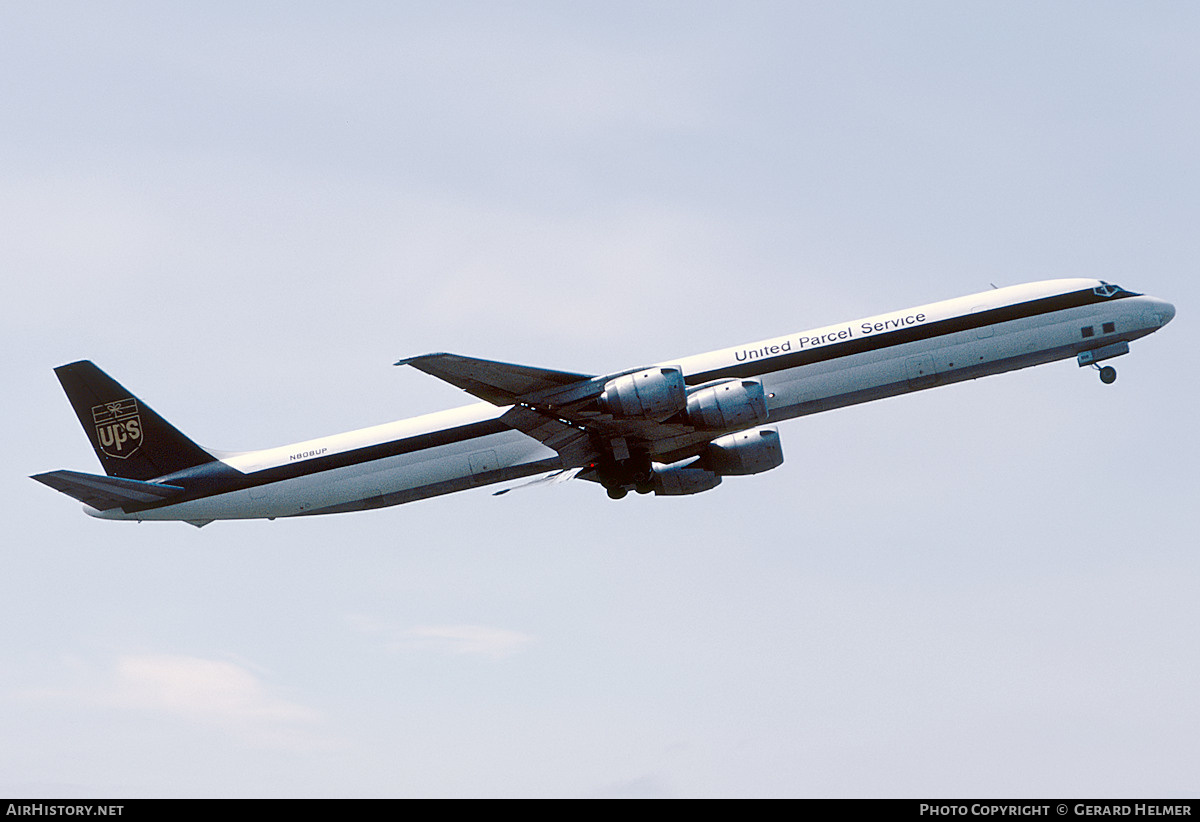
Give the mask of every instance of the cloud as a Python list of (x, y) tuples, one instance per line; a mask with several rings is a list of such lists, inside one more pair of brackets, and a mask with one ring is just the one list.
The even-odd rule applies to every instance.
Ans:
[(197, 726), (215, 728), (250, 745), (308, 750), (329, 745), (329, 741), (321, 732), (322, 717), (315, 710), (272, 693), (272, 689), (251, 671), (232, 662), (180, 655), (156, 654), (119, 655), (108, 671), (99, 672), (84, 666), (82, 686), (66, 690), (41, 691), (40, 696), (102, 705), (127, 711), (169, 716)]
[(247, 670), (230, 662), (174, 655), (121, 656), (116, 665), (117, 697), (131, 705), (214, 722), (288, 723), (313, 721), (317, 716), (310, 709), (271, 696), (261, 681)]
[(674, 793), (668, 789), (663, 779), (656, 775), (650, 774), (615, 783), (603, 787), (594, 794), (594, 798), (630, 799), (676, 798)]
[(391, 651), (428, 651), (449, 655), (470, 655), (498, 659), (510, 656), (520, 651), (535, 638), (517, 631), (482, 625), (460, 625), (418, 626), (398, 631), (370, 617), (362, 615), (352, 615), (347, 618), (347, 623), (360, 632), (389, 635), (393, 639), (387, 644)]
[(456, 626), (425, 626), (412, 628), (404, 632), (401, 646), (417, 649), (427, 649), (451, 655), (474, 655), (495, 658), (510, 656), (532, 641), (532, 637), (515, 631), (478, 625)]

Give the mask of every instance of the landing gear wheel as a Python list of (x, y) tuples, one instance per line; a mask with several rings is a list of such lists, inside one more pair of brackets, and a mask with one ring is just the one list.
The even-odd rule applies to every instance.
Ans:
[(638, 481), (635, 485), (635, 491), (639, 494), (649, 494), (653, 492), (654, 488), (654, 484), (652, 479), (648, 480)]
[(1115, 368), (1111, 366), (1105, 366), (1099, 369), (1101, 382), (1107, 385), (1114, 383), (1117, 377), (1117, 373)]
[(616, 500), (622, 499), (627, 495), (628, 491), (625, 487), (621, 486), (607, 488), (607, 493), (610, 498)]

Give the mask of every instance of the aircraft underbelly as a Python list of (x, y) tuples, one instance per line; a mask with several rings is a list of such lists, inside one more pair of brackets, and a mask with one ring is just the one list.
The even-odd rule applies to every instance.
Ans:
[(270, 518), (379, 507), (511, 478), (518, 478), (558, 467), (558, 457), (551, 449), (517, 431), (507, 431), (460, 442), (307, 475), (222, 494), (128, 514), (118, 511), (102, 513), (103, 518), (153, 520), (197, 520)]
[[(1073, 357), (1096, 343), (1081, 336), (1081, 326), (1099, 322), (1094, 306), (1055, 313), (1052, 317), (1033, 318), (991, 326), (989, 335), (981, 336), (973, 330), (833, 359), (769, 374), (762, 379), (769, 396), (770, 420), (776, 421), (1009, 371)], [(1134, 339), (1152, 332), (1157, 325), (1153, 317), (1128, 312), (1117, 320), (1123, 339)]]

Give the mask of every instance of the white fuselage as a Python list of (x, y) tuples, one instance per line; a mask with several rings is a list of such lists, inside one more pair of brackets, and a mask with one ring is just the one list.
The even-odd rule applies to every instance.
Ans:
[[(1134, 296), (979, 324), (970, 317), (1042, 301), (1102, 285), (1095, 280), (1055, 280), (1008, 287), (662, 363), (681, 368), (689, 384), (753, 373), (766, 390), (770, 422), (1071, 357), (1106, 342), (1129, 341), (1152, 333), (1171, 319), (1175, 309), (1154, 297)], [(248, 477), (268, 472), (400, 441), (413, 443), (413, 447), (398, 453), (128, 514), (120, 509), (87, 513), (109, 519), (209, 521), (219, 519), (270, 518), (380, 507), (571, 467), (548, 446), (499, 422), (506, 409), (481, 401), (465, 407), (271, 449), (220, 456), (225, 467)]]

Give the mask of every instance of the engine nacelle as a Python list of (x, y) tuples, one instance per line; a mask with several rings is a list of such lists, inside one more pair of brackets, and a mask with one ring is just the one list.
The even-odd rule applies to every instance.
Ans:
[(694, 494), (713, 489), (720, 484), (723, 476), (756, 474), (778, 467), (784, 460), (777, 428), (762, 427), (718, 437), (708, 444), (700, 457), (666, 465), (653, 463), (653, 490), (656, 495), (674, 496)]
[(689, 462), (682, 462), (669, 465), (655, 464), (653, 475), (653, 489), (655, 495), (677, 496), (694, 494), (713, 489), (722, 482), (721, 477), (714, 473), (701, 467), (690, 467), (699, 465), (699, 461), (694, 459)]
[(759, 424), (767, 420), (768, 414), (764, 388), (759, 381), (751, 379), (740, 379), (693, 390), (687, 397), (687, 417), (695, 427), (708, 430), (722, 430)]
[(649, 369), (616, 378), (607, 382), (599, 399), (600, 405), (608, 412), (617, 417), (661, 421), (683, 410), (687, 404), (686, 387), (682, 371), (675, 367)]
[(747, 475), (759, 473), (778, 467), (784, 460), (778, 431), (773, 427), (762, 427), (723, 436), (711, 441), (705, 453), (705, 466), (718, 475)]

